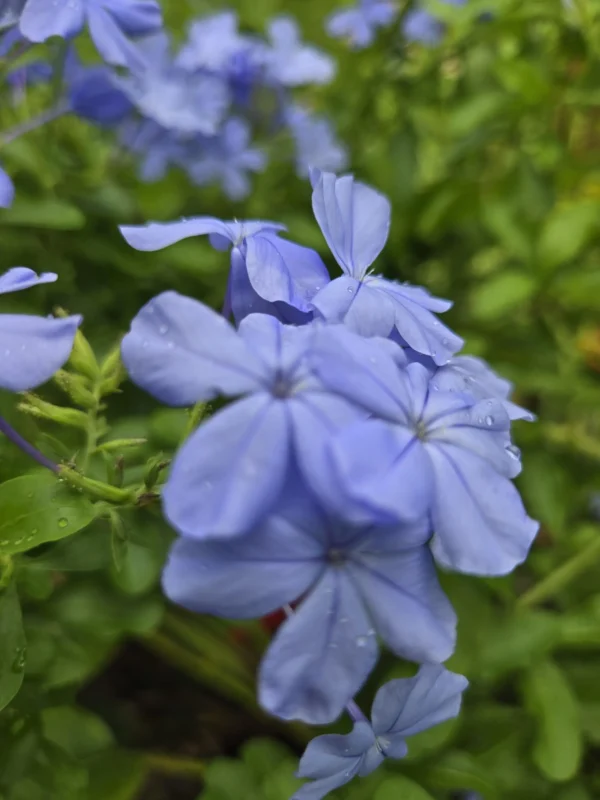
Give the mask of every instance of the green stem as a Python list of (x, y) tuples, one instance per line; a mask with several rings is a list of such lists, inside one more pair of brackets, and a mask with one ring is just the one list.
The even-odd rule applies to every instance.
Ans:
[(585, 548), (521, 596), (516, 603), (517, 608), (528, 608), (547, 600), (569, 584), (582, 573), (592, 567), (600, 557), (600, 537), (593, 541)]
[(175, 775), (185, 777), (196, 777), (201, 778), (204, 776), (206, 767), (204, 763), (195, 759), (156, 753), (148, 753), (144, 755), (144, 760), (148, 768), (155, 772), (170, 775)]
[(180, 445), (184, 443), (187, 438), (188, 438), (205, 416), (209, 409), (207, 404), (203, 402), (199, 402), (190, 410), (187, 424), (181, 440)]
[(84, 453), (81, 465), (81, 471), (85, 473), (88, 467), (90, 458), (97, 448), (99, 435), (98, 422), (98, 413), (101, 399), (99, 382), (95, 382), (92, 392), (95, 400), (94, 406), (88, 412), (88, 422), (86, 432), (86, 441)]
[(102, 482), (91, 479), (84, 476), (78, 472), (67, 466), (60, 466), (58, 472), (59, 477), (75, 487), (81, 489), (92, 497), (120, 505), (129, 505), (136, 503), (136, 492), (130, 489), (121, 489)]

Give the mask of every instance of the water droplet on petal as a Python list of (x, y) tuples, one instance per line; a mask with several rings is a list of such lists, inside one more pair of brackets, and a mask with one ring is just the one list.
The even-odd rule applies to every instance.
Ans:
[(58, 526), (61, 528), (66, 528), (68, 524), (68, 519), (64, 517), (63, 517), (58, 520)]
[(351, 294), (355, 291), (354, 290), (352, 287), (347, 287), (347, 292)]
[(442, 341), (443, 346), (448, 346), (449, 342), (450, 341), (446, 338), (443, 338)]
[(494, 419), (493, 417), (488, 415), (488, 416), (485, 417), (485, 424), (489, 427), (493, 425), (494, 423)]
[(509, 456), (513, 459), (518, 461), (521, 456), (521, 450), (516, 446), (511, 444), (505, 447), (506, 451)]
[(366, 646), (368, 642), (368, 640), (366, 636), (358, 636), (356, 640), (356, 646), (361, 648)]
[(160, 335), (165, 335), (168, 333), (169, 329), (169, 327), (165, 324), (164, 324), (159, 327), (159, 331)]

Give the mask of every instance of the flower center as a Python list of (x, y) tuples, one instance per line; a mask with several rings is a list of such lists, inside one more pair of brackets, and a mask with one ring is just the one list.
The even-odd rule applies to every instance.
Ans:
[(333, 548), (328, 551), (327, 558), (328, 563), (333, 566), (340, 566), (344, 564), (347, 559), (347, 555), (345, 551), (337, 548)]

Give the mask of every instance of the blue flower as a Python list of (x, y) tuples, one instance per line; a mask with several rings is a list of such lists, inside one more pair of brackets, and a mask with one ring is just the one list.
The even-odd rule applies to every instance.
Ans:
[(362, 49), (372, 44), (378, 28), (390, 25), (397, 13), (397, 4), (391, 0), (359, 0), (356, 5), (338, 10), (329, 16), (326, 23), (327, 31), (331, 37), (347, 39), (355, 49)]
[(383, 248), (388, 237), (390, 222), (390, 204), (386, 197), (366, 185), (357, 182), (349, 175), (338, 178), (333, 174), (314, 171), (311, 176), (313, 183), (313, 212), (335, 259), (345, 274), (332, 281), (313, 298), (312, 303), (321, 316), (328, 322), (344, 324), (364, 336), (390, 336), (394, 331), (402, 342), (418, 352), (429, 356), (439, 365), (444, 364), (464, 344), (459, 337), (439, 322), (432, 312), (444, 312), (452, 306), (450, 302), (433, 297), (424, 289), (397, 283), (371, 273), (370, 268)]
[(332, 343), (333, 336), (323, 339), (311, 364), (329, 391), (343, 392), (348, 399), (373, 409), (376, 419), (352, 425), (342, 431), (331, 444), (330, 460), (320, 462), (321, 472), (313, 475), (314, 487), (324, 495), (336, 498), (340, 508), (357, 519), (415, 520), (424, 514), (431, 518), (435, 534), (431, 545), (438, 563), (460, 572), (485, 575), (507, 574), (525, 558), (539, 526), (527, 516), (518, 493), (511, 481), (521, 470), (520, 454), (510, 441), (510, 419), (501, 399), (476, 400), (471, 394), (436, 389), (427, 368), (415, 362), (400, 370), (383, 350), (371, 364), (359, 355)]
[[(442, 22), (427, 10), (421, 8), (417, 8), (409, 11), (405, 16), (402, 25), (405, 38), (412, 41), (427, 45), (434, 45), (438, 44), (442, 37), (444, 32), (444, 26)], [(465, 5), (468, 0), (440, 0), (448, 5), (459, 6)]]
[(282, 719), (300, 719), (317, 725), (335, 720), (366, 679), (378, 659), (378, 635), (395, 654), (414, 661), (442, 662), (454, 650), (456, 617), (440, 587), (427, 543), (430, 534), (426, 520), (409, 526), (378, 527), (349, 525), (312, 502), (310, 495), (298, 491), (299, 478), (293, 474), (289, 492), (271, 515), (245, 537), (223, 542), (179, 539), (173, 547), (162, 581), (168, 598), (194, 611), (233, 619), (260, 617), (302, 597), (295, 612), (278, 631), (259, 669), (259, 700), (264, 708)]
[(328, 56), (316, 48), (302, 43), (300, 38), (297, 24), (293, 18), (286, 16), (279, 16), (271, 21), (268, 30), (271, 46), (264, 57), (266, 78), (269, 82), (286, 87), (295, 87), (307, 84), (326, 84), (333, 79), (335, 72), (335, 62)]
[(117, 84), (142, 114), (165, 128), (187, 136), (195, 134), (214, 135), (218, 130), (229, 108), (230, 98), (226, 82), (219, 77), (202, 71), (191, 72), (177, 65), (171, 56), (169, 40), (165, 34), (160, 33), (145, 38), (133, 48), (127, 61), (131, 75), (119, 79)]
[(250, 145), (250, 129), (246, 122), (237, 118), (231, 118), (226, 122), (218, 135), (211, 139), (205, 139), (201, 144), (200, 155), (193, 147), (189, 156), (184, 156), (183, 163), (192, 181), (201, 186), (215, 182), (220, 182), (224, 192), (231, 200), (241, 200), (249, 194), (251, 187), (247, 172), (262, 172), (266, 165), (266, 156), (263, 151)]
[(121, 232), (129, 244), (138, 250), (155, 251), (192, 236), (209, 235), (211, 243), (219, 249), (225, 249), (232, 244), (231, 263), (226, 304), (227, 316), (231, 309), (237, 322), (250, 313), (269, 313), (291, 322), (304, 323), (312, 317), (310, 302), (315, 293), (329, 281), (327, 270), (316, 252), (280, 238), (277, 234), (285, 226), (265, 221), (226, 222), (210, 217), (199, 217), (172, 223), (152, 223), (146, 226), (122, 226)]
[(15, 193), (14, 185), (11, 179), (2, 167), (0, 165), (0, 208), (7, 208), (11, 206), (13, 202)]
[[(206, 421), (186, 442), (176, 456), (163, 496), (166, 517), (179, 532), (190, 537), (232, 537), (250, 530), (269, 513), (281, 495), (288, 470), (296, 463), (304, 481), (314, 481), (325, 471), (325, 445), (340, 428), (373, 412), (366, 397), (356, 405), (346, 399), (352, 388), (328, 393), (309, 365), (314, 354), (333, 333), (329, 326), (284, 326), (272, 316), (253, 314), (243, 319), (237, 332), (219, 315), (202, 304), (171, 291), (156, 297), (139, 312), (123, 342), (123, 360), (133, 381), (165, 403), (183, 407), (221, 395), (241, 398)], [(364, 340), (339, 325), (332, 357), (335, 361), (341, 343), (366, 358), (374, 358), (389, 347), (397, 351), (397, 346), (385, 340)], [(355, 378), (348, 374), (349, 385)]]
[[(64, 363), (69, 357), (77, 328), (81, 322), (80, 316), (57, 319), (15, 314), (0, 314), (0, 387), (15, 392), (29, 390), (47, 381)], [(44, 273), (38, 277), (32, 270), (22, 267), (15, 267), (0, 276), (0, 295), (27, 289), (36, 285), (55, 281), (57, 277), (54, 273)]]
[(189, 70), (203, 69), (213, 72), (228, 74), (240, 53), (249, 52), (254, 52), (258, 59), (264, 50), (264, 44), (252, 37), (240, 34), (238, 30), (238, 18), (236, 13), (232, 11), (223, 11), (195, 21), (191, 24), (186, 44), (182, 47), (177, 60), (179, 65)]
[(91, 37), (99, 52), (108, 63), (123, 66), (127, 64), (129, 45), (127, 36), (139, 36), (155, 32), (161, 27), (162, 17), (159, 3), (154, 0), (51, 0), (26, 0), (20, 19), (20, 30), (27, 39), (34, 42), (42, 42), (53, 36), (69, 39), (80, 33), (87, 23)]
[(296, 156), (297, 174), (304, 179), (309, 176), (311, 168), (335, 171), (345, 168), (348, 158), (347, 152), (344, 146), (337, 140), (330, 124), (326, 118), (312, 115), (305, 109), (298, 105), (291, 105), (284, 111), (284, 119), (290, 130), (296, 146)]
[(406, 738), (426, 730), (458, 715), (463, 693), (469, 684), (465, 678), (436, 665), (424, 665), (413, 678), (390, 681), (378, 690), (372, 709), (372, 723), (360, 720), (356, 722), (352, 732), (347, 735), (326, 735), (317, 737), (310, 742), (300, 762), (298, 776), (313, 779), (298, 790), (291, 800), (320, 800), (331, 791), (348, 783), (356, 776), (365, 777), (375, 770), (386, 758), (401, 759), (408, 753)]

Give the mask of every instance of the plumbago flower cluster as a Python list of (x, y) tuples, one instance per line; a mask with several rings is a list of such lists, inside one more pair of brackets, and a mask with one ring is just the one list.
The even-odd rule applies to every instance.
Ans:
[[(133, 381), (169, 406), (188, 406), (221, 397), (233, 400), (196, 429), (176, 455), (163, 494), (164, 514), (179, 534), (164, 571), (164, 591), (173, 601), (194, 611), (234, 619), (260, 617), (283, 607), (288, 615), (259, 666), (258, 695), (263, 708), (280, 718), (322, 725), (335, 721), (346, 708), (354, 724), (351, 734), (318, 736), (301, 759), (299, 775), (311, 779), (295, 795), (296, 800), (317, 799), (356, 776), (366, 776), (386, 758), (403, 758), (407, 737), (457, 714), (467, 681), (442, 667), (455, 648), (456, 616), (438, 581), (435, 566), (484, 577), (507, 574), (525, 558), (538, 527), (527, 515), (512, 481), (521, 469), (520, 454), (509, 438), (511, 421), (532, 416), (509, 400), (510, 386), (479, 359), (457, 355), (463, 341), (436, 318), (451, 305), (418, 287), (393, 282), (372, 273), (372, 266), (385, 244), (390, 224), (390, 203), (377, 191), (347, 176), (311, 171), (313, 212), (342, 275), (331, 280), (318, 253), (285, 239), (283, 226), (268, 221), (228, 222), (206, 217), (171, 223), (121, 228), (126, 241), (138, 250), (157, 250), (189, 236), (208, 235), (214, 248), (230, 251), (231, 264), (224, 315), (171, 291), (157, 296), (139, 312), (122, 344), (122, 358)], [(388, 682), (377, 693), (369, 721), (353, 700), (377, 664), (380, 642), (398, 656), (421, 665), (415, 677)]]
[[(238, 200), (249, 194), (251, 175), (266, 168), (267, 151), (254, 142), (259, 135), (266, 144), (282, 131), (293, 144), (298, 176), (308, 177), (308, 164), (331, 170), (343, 169), (347, 156), (325, 117), (315, 115), (294, 100), (293, 91), (300, 86), (328, 84), (335, 75), (335, 63), (330, 57), (302, 41), (295, 20), (285, 15), (271, 20), (266, 38), (239, 32), (236, 14), (228, 11), (195, 20), (190, 25), (187, 39), (176, 53), (163, 27), (160, 7), (156, 0), (13, 0), (0, 2), (0, 28), (9, 28), (0, 41), (0, 57), (13, 59), (33, 45), (60, 37), (69, 43), (66, 54), (60, 50), (49, 64), (42, 59), (14, 68), (6, 77), (18, 102), (25, 86), (50, 80), (58, 69), (64, 88), (58, 104), (35, 120), (2, 137), (3, 144), (68, 112), (114, 131), (120, 145), (139, 157), (141, 178), (150, 181), (161, 179), (170, 167), (182, 168), (196, 185), (217, 183), (231, 199)], [(105, 64), (89, 66), (79, 63), (70, 42), (86, 28)], [(14, 185), (0, 165), (0, 207), (8, 207), (14, 200)]]

